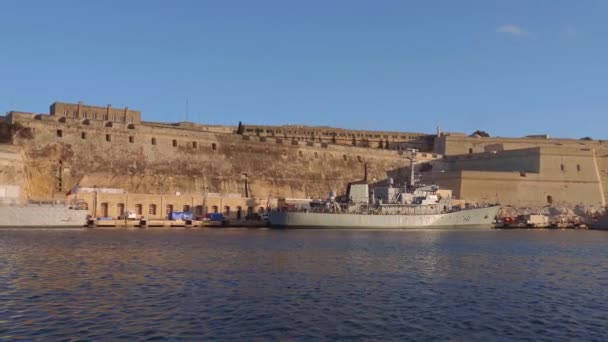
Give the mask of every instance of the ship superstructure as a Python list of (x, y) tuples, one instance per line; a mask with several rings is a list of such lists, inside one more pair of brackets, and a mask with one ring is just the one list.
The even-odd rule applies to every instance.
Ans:
[(327, 199), (311, 201), (308, 205), (304, 204), (296, 207), (284, 207), (269, 214), (270, 226), (281, 227), (364, 228), (413, 228), (428, 227), (463, 228), (491, 227), (500, 206), (487, 204), (467, 205), (463, 203), (456, 203), (450, 190), (442, 190), (436, 185), (427, 185), (417, 184), (414, 171), (415, 159), (410, 156), (410, 175), (408, 183), (398, 186), (389, 178), (386, 186), (377, 186), (370, 184), (367, 180), (367, 171), (363, 180), (349, 184), (346, 195), (337, 197), (334, 192), (330, 193)]

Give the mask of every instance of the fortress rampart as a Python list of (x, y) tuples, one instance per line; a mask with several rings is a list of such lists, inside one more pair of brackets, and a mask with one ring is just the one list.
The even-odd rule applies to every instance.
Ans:
[(459, 197), (478, 202), (496, 202), (505, 205), (539, 207), (551, 205), (561, 205), (578, 204), (586, 206), (602, 207), (606, 205), (605, 177), (602, 177), (599, 160), (595, 149), (566, 147), (536, 147), (524, 149), (450, 156), (432, 163), (433, 171), (425, 177), (444, 187), (452, 188)]
[(110, 105), (103, 107), (86, 105), (81, 102), (77, 104), (64, 103), (60, 102), (55, 102), (50, 107), (50, 115), (55, 117), (60, 120), (62, 118), (68, 118), (82, 120), (86, 120), (108, 122), (118, 122), (132, 124), (139, 124), (141, 121), (141, 115), (140, 111), (131, 110), (127, 108), (122, 109), (118, 108), (114, 108)]
[[(368, 164), (370, 179), (383, 179), (390, 176), (398, 180), (408, 176), (403, 169), (407, 164), (402, 151), (345, 146), (328, 143), (310, 142), (205, 131), (196, 126), (147, 123), (110, 122), (18, 112), (11, 112), (9, 118), (11, 123), (19, 126), (21, 130), (13, 135), (13, 143), (21, 148), (27, 172), (23, 186), (24, 192), (31, 198), (51, 197), (55, 194), (63, 194), (76, 185), (125, 189), (129, 193), (162, 194), (182, 193), (200, 195), (205, 191), (221, 193), (235, 193), (254, 198), (281, 197), (325, 197), (330, 190), (345, 191), (346, 183), (363, 178), (364, 163)], [(429, 153), (424, 159), (441, 158)]]
[(537, 147), (592, 148), (603, 148), (608, 147), (608, 141), (600, 140), (564, 139), (548, 138), (539, 137), (533, 138), (529, 137), (519, 138), (491, 137), (468, 136), (463, 134), (443, 134), (435, 138), (434, 143), (434, 151), (446, 156), (489, 152), (495, 152), (507, 150), (523, 149)]
[[(517, 206), (539, 206), (565, 204), (605, 205), (608, 194), (608, 144), (603, 141), (536, 138), (484, 138), (453, 134), (428, 135), (415, 133), (371, 132), (300, 126), (218, 126), (187, 123), (163, 123), (142, 121), (139, 111), (110, 108), (110, 117), (89, 114), (109, 108), (77, 104), (63, 104), (58, 102), (53, 105), (50, 115), (12, 111), (0, 120), (0, 138), (4, 161), (0, 166), (0, 183), (20, 185), (25, 198), (42, 199), (62, 196), (74, 186), (123, 189), (129, 198), (107, 198), (93, 207), (101, 211), (100, 203), (106, 203), (109, 214), (125, 202), (145, 206), (156, 205), (161, 213), (160, 199), (181, 194), (169, 203), (177, 208), (187, 205), (200, 206), (202, 193), (236, 194), (242, 199), (228, 205), (233, 213), (239, 206), (242, 212), (263, 206), (271, 198), (286, 197), (297, 198), (324, 197), (332, 190), (342, 193), (349, 182), (361, 179), (367, 163), (370, 182), (392, 178), (399, 182), (408, 178), (409, 172), (404, 147), (419, 147), (422, 151), (416, 154), (424, 180), (452, 189), (457, 197), (473, 202), (495, 202)], [(357, 141), (379, 139), (390, 145), (368, 147), (347, 142), (354, 137)], [(213, 204), (221, 213), (226, 204)], [(136, 195), (149, 196), (149, 200), (137, 199)]]
[(240, 130), (239, 134), (248, 135), (252, 135), (262, 137), (268, 137), (307, 142), (323, 142), (335, 144), (365, 147), (370, 148), (380, 148), (398, 150), (405, 150), (408, 148), (414, 148), (426, 152), (433, 151), (434, 135), (419, 133), (389, 132), (360, 130), (352, 130), (329, 127), (320, 127), (297, 125), (274, 126), (256, 125), (244, 125)]

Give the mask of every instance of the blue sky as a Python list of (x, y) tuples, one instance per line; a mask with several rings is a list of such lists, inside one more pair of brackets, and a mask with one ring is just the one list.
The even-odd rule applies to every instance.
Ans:
[(142, 111), (146, 121), (184, 121), (188, 100), (189, 121), (234, 125), (238, 123), (327, 125), (357, 129), (433, 132), (438, 124), (446, 131), (472, 132), (479, 128), (494, 135), (511, 136), (545, 133), (555, 136), (608, 138), (608, 1), (379, 1), (269, 1), (184, 1), (46, 1), (8, 0), (0, 2), (0, 111), (17, 110), (47, 112), (51, 101), (81, 101), (99, 105), (128, 106)]

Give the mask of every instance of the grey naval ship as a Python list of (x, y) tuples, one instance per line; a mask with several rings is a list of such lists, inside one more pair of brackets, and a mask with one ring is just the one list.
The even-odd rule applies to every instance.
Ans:
[(606, 209), (605, 207), (603, 214), (600, 216), (590, 221), (589, 227), (592, 229), (604, 230), (608, 230), (608, 206)]
[[(82, 227), (86, 225), (88, 212), (80, 203), (67, 203), (64, 201), (51, 200), (45, 201), (27, 201), (23, 203), (19, 201), (17, 196), (10, 198), (4, 196), (0, 196), (0, 228), (50, 227)], [(7, 190), (17, 193), (19, 191), (17, 186), (0, 186), (0, 190), (4, 190), (1, 194), (6, 195)]]
[(348, 184), (347, 195), (339, 197), (333, 191), (326, 200), (315, 200), (297, 205), (286, 205), (268, 214), (269, 223), (273, 227), (302, 228), (459, 228), (491, 228), (500, 207), (499, 205), (480, 205), (472, 206), (456, 203), (450, 190), (443, 190), (435, 185), (420, 185), (416, 183), (414, 172), (414, 159), (411, 160), (409, 185), (395, 186), (389, 177), (387, 186), (373, 186), (367, 182), (367, 168), (364, 180)]

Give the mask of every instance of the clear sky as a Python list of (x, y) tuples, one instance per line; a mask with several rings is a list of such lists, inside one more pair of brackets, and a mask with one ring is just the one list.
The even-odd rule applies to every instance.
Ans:
[(326, 125), (357, 129), (433, 132), (438, 124), (444, 130), (470, 133), (480, 128), (493, 135), (510, 136), (544, 133), (554, 136), (578, 138), (586, 136), (608, 139), (608, 1), (566, 1), (496, 0), (456, 1), (309, 0), (127, 1), (48, 1), (8, 0), (0, 1), (0, 111), (19, 110), (45, 113), (53, 101), (80, 101), (99, 105), (128, 106), (142, 111), (145, 121), (184, 121), (187, 101), (189, 121), (234, 125), (238, 123)]

